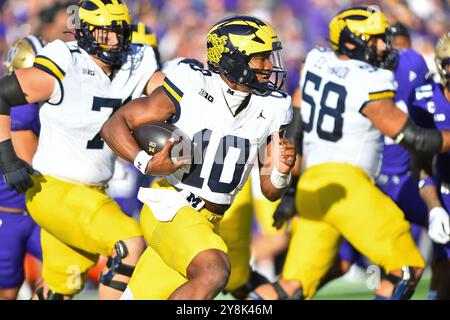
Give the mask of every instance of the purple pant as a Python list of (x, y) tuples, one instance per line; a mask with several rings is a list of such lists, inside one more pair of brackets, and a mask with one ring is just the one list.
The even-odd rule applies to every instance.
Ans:
[(15, 213), (11, 213), (0, 211), (0, 289), (17, 288), (21, 286), (24, 280), (24, 257), (26, 253), (29, 253), (42, 261), (42, 252), (40, 240), (40, 228), (32, 219), (28, 214)]
[(405, 214), (405, 218), (410, 222), (417, 224), (426, 228), (428, 225), (428, 210), (419, 193), (417, 184), (409, 173), (404, 175), (381, 175), (377, 180), (377, 185), (384, 193), (390, 197)]
[[(377, 186), (396, 203), (399, 208), (405, 213), (405, 217), (411, 224), (411, 231), (416, 243), (419, 239), (422, 227), (428, 227), (428, 211), (426, 206), (420, 196), (418, 189), (417, 184), (413, 179), (410, 174), (400, 175), (386, 175), (382, 174), (377, 180)], [(360, 259), (361, 255), (345, 238), (339, 252), (341, 259), (355, 263)]]

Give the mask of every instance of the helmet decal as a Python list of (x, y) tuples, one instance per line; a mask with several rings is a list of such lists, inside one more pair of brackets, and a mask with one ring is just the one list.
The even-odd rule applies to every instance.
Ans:
[(225, 47), (226, 43), (227, 43), (228, 37), (224, 35), (219, 37), (217, 34), (209, 34), (208, 37), (207, 55), (208, 61), (219, 63), (221, 59), (224, 52), (227, 53), (230, 51), (229, 48)]

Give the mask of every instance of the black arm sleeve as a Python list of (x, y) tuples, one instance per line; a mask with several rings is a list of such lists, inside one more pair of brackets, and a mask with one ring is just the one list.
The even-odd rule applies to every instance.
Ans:
[(425, 129), (418, 126), (409, 118), (406, 123), (399, 133), (394, 139), (395, 141), (408, 150), (413, 153), (419, 153), (432, 154), (439, 153), (442, 147), (443, 141), (442, 133), (440, 131), (431, 129)]
[(0, 115), (10, 115), (10, 111), (11, 107), (26, 104), (27, 102), (24, 94), (21, 88), (15, 73), (10, 74), (4, 77), (0, 78)]
[(296, 149), (297, 153), (303, 156), (303, 127), (304, 127), (301, 115), (300, 110), (299, 108), (293, 108), (293, 119), (291, 123), (287, 126), (286, 133), (285, 137), (294, 142)]
[(430, 154), (425, 154), (413, 153), (411, 159), (411, 174), (413, 178), (417, 183), (420, 181), (421, 177), (421, 171), (423, 170), (428, 176), (432, 176), (434, 175), (433, 168), (433, 163), (434, 155)]

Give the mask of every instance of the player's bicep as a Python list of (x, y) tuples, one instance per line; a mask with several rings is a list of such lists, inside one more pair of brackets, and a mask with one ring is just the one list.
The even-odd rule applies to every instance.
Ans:
[(30, 68), (22, 69), (15, 71), (16, 76), (19, 82), (21, 89), (25, 96), (28, 103), (35, 103), (44, 101), (48, 100), (51, 96), (54, 90), (57, 83), (57, 79), (55, 77), (44, 71), (35, 67)]
[(393, 99), (382, 99), (369, 102), (361, 109), (361, 113), (371, 120), (374, 126), (376, 127), (385, 135), (392, 138), (396, 137), (401, 130), (404, 126), (408, 118), (407, 114), (405, 113), (395, 106)]
[(148, 96), (149, 95), (158, 87), (163, 85), (163, 81), (165, 77), (165, 75), (164, 73), (160, 71), (155, 71), (157, 72), (154, 72), (148, 81), (146, 85), (144, 90), (144, 94)]
[(117, 111), (117, 116), (122, 116), (131, 130), (132, 130), (146, 123), (158, 121), (164, 121), (169, 120), (176, 115), (176, 109), (170, 98), (167, 96), (162, 87), (158, 87), (148, 96), (133, 100)]

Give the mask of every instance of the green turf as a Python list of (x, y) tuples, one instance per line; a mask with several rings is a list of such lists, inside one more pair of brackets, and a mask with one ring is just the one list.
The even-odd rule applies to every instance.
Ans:
[[(326, 285), (315, 295), (314, 300), (371, 300), (374, 296), (374, 291), (367, 288), (366, 282), (365, 280), (353, 281), (347, 279), (343, 277), (335, 280)], [(431, 277), (429, 270), (426, 270), (419, 283), (411, 300), (426, 300)], [(220, 294), (216, 299), (221, 300), (226, 300), (233, 299), (233, 296)]]
[[(373, 291), (367, 288), (365, 280), (356, 281), (352, 281), (345, 278), (339, 278), (326, 285), (318, 292), (314, 298), (316, 300), (372, 300), (374, 295)], [(426, 300), (431, 276), (429, 270), (426, 270), (416, 289), (412, 300)], [(74, 298), (77, 300), (91, 300), (98, 299), (97, 289), (91, 290), (85, 290)], [(215, 300), (235, 300), (232, 296), (228, 294), (220, 294)]]
[[(318, 292), (314, 298), (316, 300), (368, 300), (373, 299), (374, 294), (373, 291), (368, 289), (365, 281), (360, 281), (356, 282), (350, 281), (344, 278), (340, 278), (326, 285)], [(426, 271), (418, 285), (412, 298), (412, 300), (426, 300), (430, 283), (430, 275), (429, 271)]]

